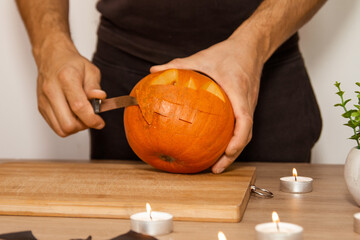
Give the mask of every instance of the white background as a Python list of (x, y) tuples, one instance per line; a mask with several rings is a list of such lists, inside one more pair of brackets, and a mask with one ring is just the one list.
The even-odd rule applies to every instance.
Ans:
[[(36, 82), (37, 70), (31, 54), (31, 49), (27, 35), (16, 8), (14, 1), (0, 1), (0, 89), (1, 93), (0, 106), (0, 158), (43, 159), (89, 159), (89, 137), (86, 131), (63, 139), (54, 134), (42, 118), (37, 109), (36, 98)], [(319, 163), (343, 164), (347, 154), (351, 147), (355, 146), (355, 141), (346, 139), (353, 133), (351, 129), (342, 125), (346, 121), (339, 115), (342, 113), (341, 109), (332, 107), (339, 99), (335, 94), (336, 90), (332, 83), (340, 80), (348, 96), (355, 97), (354, 91), (356, 87), (354, 81), (360, 81), (360, 1), (354, 0), (348, 0), (340, 1), (330, 0), (312, 20), (300, 30), (300, 44), (316, 95), (319, 102), (323, 120), (323, 129), (321, 137), (313, 151), (312, 163)], [(95, 8), (96, 0), (79, 1), (71, 0), (70, 20), (71, 24), (72, 36), (79, 50), (85, 57), (90, 58), (93, 54), (96, 41), (96, 31), (99, 15)]]

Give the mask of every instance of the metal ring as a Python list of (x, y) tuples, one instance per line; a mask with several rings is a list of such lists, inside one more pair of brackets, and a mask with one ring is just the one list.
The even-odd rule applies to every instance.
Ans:
[(252, 185), (251, 188), (251, 192), (255, 193), (257, 195), (261, 196), (265, 198), (273, 198), (273, 196), (274, 196), (272, 192), (266, 189), (261, 188), (257, 187), (254, 185)]

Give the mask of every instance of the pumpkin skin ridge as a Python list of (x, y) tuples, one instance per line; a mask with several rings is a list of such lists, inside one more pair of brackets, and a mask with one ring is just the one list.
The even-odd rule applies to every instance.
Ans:
[[(196, 167), (202, 167), (199, 169), (204, 170), (208, 168), (215, 163), (222, 154), (226, 148), (226, 145), (224, 145), (222, 149), (221, 149), (215, 154), (213, 155), (216, 155), (216, 158), (215, 158), (205, 166), (204, 166), (202, 162), (201, 162), (198, 164), (194, 162), (193, 162), (192, 166), (193, 168), (193, 172), (197, 172), (200, 170)], [(148, 161), (145, 161), (149, 164), (153, 166), (162, 170), (169, 171), (168, 167), (163, 167), (159, 166), (156, 162), (152, 163)], [(188, 172), (190, 171), (186, 170), (179, 169), (175, 171), (172, 170), (171, 172), (186, 173), (190, 173)], [(177, 159), (177, 157), (172, 155), (173, 154), (167, 154), (165, 155), (169, 155), (176, 159)], [(161, 149), (157, 149), (158, 152), (161, 152), (161, 154), (165, 154), (164, 151), (158, 151)], [(177, 165), (175, 166), (179, 167), (179, 165), (184, 165), (177, 162)], [(198, 139), (204, 138), (201, 136), (196, 136), (196, 138), (200, 138)], [(232, 134), (228, 134), (230, 135), (229, 138), (231, 138)], [(174, 167), (168, 164), (166, 164), (166, 165), (167, 165)], [(202, 158), (203, 158), (203, 156), (199, 157)], [(150, 141), (153, 142), (153, 140)], [(140, 158), (142, 157), (140, 156), (139, 156)]]
[[(164, 144), (157, 145), (157, 142), (161, 142), (160, 138), (151, 136), (154, 131), (167, 131), (167, 127), (156, 126), (154, 130), (154, 124), (158, 121), (162, 123), (168, 123), (174, 127), (177, 123), (172, 121), (180, 121), (184, 124), (191, 125), (194, 123), (179, 118), (174, 120), (156, 111), (152, 111), (152, 123), (146, 121), (141, 105), (128, 107), (124, 110), (128, 113), (136, 111), (140, 113), (139, 119), (145, 120), (147, 127), (142, 133), (137, 130), (137, 135), (143, 138), (150, 146), (143, 146), (134, 139), (130, 138), (129, 144), (141, 149), (140, 153), (134, 152), (145, 162), (154, 167), (168, 172), (187, 173), (193, 173), (205, 170), (215, 163), (224, 152), (228, 144), (221, 144), (223, 147), (218, 147), (221, 142), (221, 138), (226, 138), (225, 142), (229, 142), (233, 134), (233, 130), (229, 130), (230, 124), (233, 129), (234, 118), (231, 105), (226, 94), (224, 95), (227, 101), (224, 105), (221, 99), (213, 94), (202, 89), (185, 89), (187, 87), (177, 86), (184, 90), (177, 94), (170, 99), (166, 99), (162, 96), (156, 100), (159, 105), (162, 99), (171, 103), (185, 107), (186, 102), (191, 103), (191, 101), (184, 100), (182, 105), (178, 103), (182, 101), (181, 97), (187, 96), (183, 91), (193, 91), (192, 95), (194, 95), (196, 99), (201, 97), (211, 98), (207, 105), (215, 104), (219, 112), (230, 114), (230, 115), (215, 114), (211, 112), (213, 106), (205, 107), (211, 111), (203, 111), (200, 108), (195, 110), (202, 114), (213, 115), (216, 121), (212, 123), (212, 117), (209, 117), (210, 120), (205, 120), (207, 127), (222, 124), (221, 131), (217, 130), (220, 126), (215, 126), (209, 130), (218, 134), (213, 138), (213, 142), (209, 141), (204, 145), (200, 144), (198, 148), (203, 149), (203, 153), (198, 156), (189, 157), (185, 156), (185, 161), (178, 162), (178, 156), (183, 157), (182, 151), (190, 152), (196, 150), (196, 147), (188, 147), (175, 150), (175, 154), (170, 154), (161, 150), (160, 146)], [(176, 138), (168, 140), (172, 145), (178, 148), (177, 144), (184, 144), (187, 140), (182, 140), (177, 143), (177, 138), (187, 138), (193, 143), (197, 144), (206, 138), (207, 130), (200, 128), (196, 135), (187, 136), (186, 134), (191, 131), (186, 130), (184, 134), (180, 134), (183, 128), (183, 125), (179, 131), (174, 130), (168, 134), (169, 138)], [(160, 159), (155, 159), (154, 152), (161, 154), (170, 156), (176, 159), (176, 164), (168, 164), (164, 161)], [(160, 93), (165, 89), (176, 87), (176, 85), (163, 85), (151, 85), (155, 87), (164, 86), (168, 87), (155, 90)], [(139, 92), (135, 85), (130, 95), (136, 96)], [(148, 100), (154, 100), (151, 96), (152, 92), (147, 91)], [(132, 119), (126, 119), (125, 124), (131, 124)], [(211, 156), (206, 153), (208, 149), (214, 152)], [(128, 133), (129, 126), (126, 131), (127, 137), (133, 133)], [(186, 106), (191, 110), (195, 105)], [(159, 120), (161, 118), (168, 118), (168, 121)], [(223, 104), (213, 103), (220, 100)], [(189, 167), (183, 166), (191, 162)], [(200, 116), (195, 115), (194, 121)], [(150, 160), (142, 159), (149, 156)], [(217, 121), (216, 116), (221, 116)], [(201, 90), (203, 93), (197, 96)], [(181, 110), (178, 114), (182, 115)], [(184, 155), (190, 155), (188, 152)], [(146, 107), (150, 107), (149, 103)], [(148, 86), (146, 84), (143, 88)], [(178, 101), (171, 101), (175, 99)], [(153, 164), (151, 161), (155, 161)]]

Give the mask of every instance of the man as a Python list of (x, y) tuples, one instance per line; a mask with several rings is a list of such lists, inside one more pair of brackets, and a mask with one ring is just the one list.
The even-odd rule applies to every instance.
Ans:
[(124, 134), (121, 109), (97, 115), (93, 111), (88, 99), (111, 97), (128, 94), (137, 81), (149, 73), (171, 68), (180, 68), (197, 70), (211, 76), (226, 92), (232, 104), (236, 121), (234, 134), (224, 154), (212, 168), (214, 173), (220, 173), (237, 158), (252, 161), (278, 161), (309, 162), (311, 149), (321, 132), (321, 118), (314, 94), (298, 46), (298, 36), (296, 32), (303, 25), (320, 9), (326, 0), (300, 0), (296, 1), (280, 0), (196, 0), (159, 0), (155, 1), (143, 0), (100, 0), (97, 6), (102, 15), (98, 33), (99, 38), (93, 64), (78, 53), (71, 39), (68, 21), (68, 0), (17, 0), (19, 9), (28, 31), (39, 73), (37, 89), (39, 110), (52, 129), (60, 136), (64, 137), (91, 127), (92, 158), (130, 159), (137, 158), (127, 144)]

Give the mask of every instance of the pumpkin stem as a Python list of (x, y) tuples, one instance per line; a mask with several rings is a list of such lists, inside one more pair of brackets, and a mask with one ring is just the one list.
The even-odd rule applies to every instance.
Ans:
[(159, 157), (161, 159), (167, 162), (171, 163), (175, 161), (175, 158), (174, 158), (170, 156), (161, 154)]

